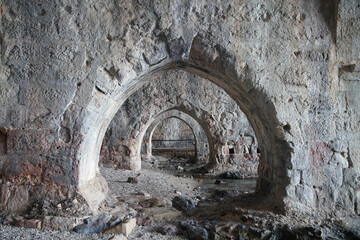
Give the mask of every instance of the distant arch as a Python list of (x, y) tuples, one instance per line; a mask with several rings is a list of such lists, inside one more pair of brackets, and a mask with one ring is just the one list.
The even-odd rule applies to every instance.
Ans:
[(194, 135), (195, 142), (195, 146), (196, 162), (208, 162), (210, 156), (209, 151), (210, 146), (209, 145), (208, 137), (198, 121), (189, 115), (181, 111), (177, 110), (168, 110), (158, 115), (152, 122), (148, 127), (145, 132), (143, 139), (143, 146), (144, 152), (142, 153), (144, 158), (150, 159), (152, 156), (152, 137), (153, 133), (158, 125), (162, 122), (167, 119), (174, 118), (181, 120), (187, 124), (192, 131)]

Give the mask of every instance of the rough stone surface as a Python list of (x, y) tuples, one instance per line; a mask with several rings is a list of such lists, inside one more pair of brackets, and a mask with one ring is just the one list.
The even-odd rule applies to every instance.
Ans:
[(99, 233), (106, 229), (108, 221), (110, 220), (111, 216), (105, 213), (94, 217), (92, 217), (85, 219), (83, 224), (79, 225), (74, 228), (74, 231), (78, 233), (84, 234)]
[[(2, 0), (0, 7), (1, 52), (0, 73), (0, 160), (2, 166), (0, 208), (3, 214), (25, 214), (37, 202), (49, 199), (54, 206), (81, 193), (92, 211), (97, 211), (107, 194), (99, 176), (99, 156), (104, 135), (112, 119), (128, 97), (145, 85), (165, 76), (171, 80), (180, 72), (189, 72), (214, 83), (220, 87), (232, 98), (247, 117), (256, 135), (261, 156), (259, 161), (257, 193), (272, 200), (271, 204), (289, 215), (327, 218), (359, 214), (360, 150), (359, 146), (360, 98), (358, 93), (360, 75), (359, 0), (320, 1), (314, 0), (175, 1), (67, 1), (44, 1)], [(218, 116), (206, 115), (208, 124), (212, 124)], [(127, 154), (135, 151), (125, 147), (119, 152)]]
[(162, 227), (161, 232), (163, 235), (174, 236), (172, 235), (177, 235), (178, 231), (178, 228), (174, 225), (168, 224), (170, 225), (166, 225)]
[(175, 196), (172, 201), (172, 206), (176, 209), (180, 211), (187, 211), (192, 209), (196, 206), (195, 205), (192, 201), (193, 200), (180, 196)]
[(134, 218), (130, 219), (129, 219), (124, 222), (120, 223), (119, 224), (112, 227), (104, 231), (105, 234), (122, 234), (127, 237), (128, 236), (130, 235), (132, 231), (136, 226), (136, 219)]

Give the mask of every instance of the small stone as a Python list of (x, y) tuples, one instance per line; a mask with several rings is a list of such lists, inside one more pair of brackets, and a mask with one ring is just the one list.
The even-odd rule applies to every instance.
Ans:
[(187, 211), (192, 209), (195, 208), (195, 204), (190, 199), (183, 197), (179, 196), (175, 196), (173, 200), (172, 201), (172, 206), (176, 209), (180, 211)]
[(181, 217), (181, 212), (171, 207), (172, 208), (162, 207), (154, 207), (152, 208), (147, 208), (143, 209), (143, 213), (146, 215), (154, 217), (152, 218), (159, 221), (170, 221), (179, 218), (180, 215)]
[(226, 172), (223, 176), (224, 178), (231, 179), (243, 179), (244, 177), (242, 173), (240, 172), (233, 172), (230, 171)]
[(183, 167), (179, 166), (178, 167), (177, 165), (176, 170), (183, 171), (185, 169)]
[(179, 191), (177, 190), (176, 190), (175, 189), (174, 193), (180, 196), (183, 194)]
[(139, 184), (140, 183), (140, 179), (137, 177), (129, 177), (127, 181), (128, 183)]
[(128, 215), (133, 216), (137, 215), (137, 211), (132, 208), (129, 208), (128, 211)]
[(224, 182), (219, 179), (218, 178), (215, 182), (215, 184), (220, 185), (218, 184), (223, 184)]
[(116, 225), (104, 231), (105, 234), (118, 234), (120, 233), (126, 236), (126, 237), (129, 236), (132, 231), (136, 226), (136, 219), (134, 218), (130, 219), (127, 220), (127, 221)]
[(44, 216), (42, 223), (42, 230), (48, 230), (67, 231), (71, 231), (74, 227), (76, 224), (76, 218), (65, 217), (49, 216)]
[(135, 194), (137, 195), (147, 197), (151, 197), (149, 196), (151, 195), (145, 192), (139, 192)]
[(136, 216), (137, 225), (142, 226), (149, 226), (153, 224), (153, 218), (149, 216), (138, 216), (137, 218)]
[(187, 235), (189, 239), (196, 240), (207, 240), (209, 238), (207, 230), (199, 226), (189, 226), (187, 230)]
[(244, 222), (247, 222), (248, 221), (248, 217), (244, 215), (243, 216), (242, 215), (240, 219)]
[(178, 228), (174, 225), (168, 224), (170, 225), (166, 225), (162, 227), (161, 232), (164, 235), (173, 236), (177, 235), (178, 231)]

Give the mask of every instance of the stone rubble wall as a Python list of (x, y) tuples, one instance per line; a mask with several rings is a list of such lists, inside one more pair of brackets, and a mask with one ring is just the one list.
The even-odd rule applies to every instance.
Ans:
[(359, 5), (357, 0), (303, 0), (185, 1), (181, 0), (163, 1), (82, 1), (78, 0), (40, 1), (3, 0), (0, 4), (0, 125), (2, 137), (0, 158), (2, 165), (0, 209), (7, 214), (24, 213), (33, 203), (48, 198), (56, 204), (79, 193), (89, 202), (95, 194), (99, 200), (91, 202), (94, 210), (106, 196), (106, 187), (99, 172), (99, 155), (103, 138), (112, 118), (125, 100), (145, 83), (171, 69), (182, 69), (205, 77), (223, 88), (239, 105), (248, 118), (256, 134), (260, 151), (258, 193), (273, 199), (274, 206), (284, 209), (287, 214), (305, 214), (309, 216), (336, 217), (360, 213), (360, 154), (359, 145), (360, 101), (358, 91), (360, 83)]

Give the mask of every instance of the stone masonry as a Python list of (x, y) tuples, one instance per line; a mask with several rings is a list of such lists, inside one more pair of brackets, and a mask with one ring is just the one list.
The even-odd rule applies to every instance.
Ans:
[(99, 156), (104, 136), (113, 118), (127, 99), (138, 90), (167, 75), (170, 82), (178, 74), (191, 74), (216, 84), (232, 98), (246, 116), (255, 133), (261, 155), (258, 168), (257, 196), (288, 215), (317, 216), (322, 218), (360, 215), (360, 139), (359, 135), (360, 115), (360, 6), (358, 0), (268, 0), (218, 1), (208, 0), (186, 1), (182, 0), (126, 1), (64, 0), (46, 1), (1, 0), (0, 5), (0, 158), (2, 167), (1, 180), (0, 209), (3, 215), (25, 214), (35, 203), (49, 201), (55, 205), (81, 195), (91, 210), (96, 212), (108, 195), (108, 187), (99, 170)]

